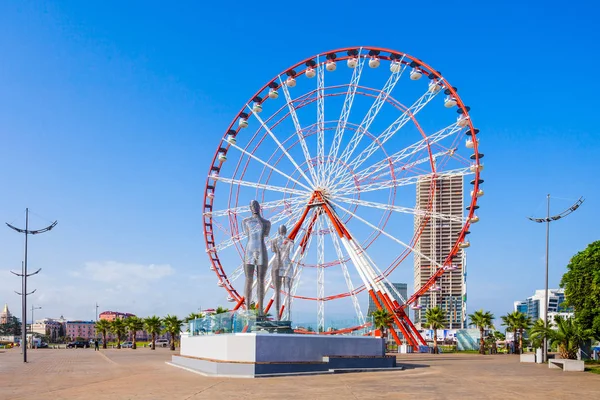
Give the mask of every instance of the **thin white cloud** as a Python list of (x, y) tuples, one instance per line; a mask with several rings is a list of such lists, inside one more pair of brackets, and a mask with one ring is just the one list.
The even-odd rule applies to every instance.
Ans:
[(136, 281), (142, 283), (146, 283), (150, 281), (155, 281), (175, 273), (174, 269), (169, 264), (147, 264), (149, 265), (130, 263), (123, 263), (112, 261), (105, 261), (103, 262), (86, 262), (84, 268), (85, 272), (95, 281), (109, 283), (118, 283), (126, 281)]

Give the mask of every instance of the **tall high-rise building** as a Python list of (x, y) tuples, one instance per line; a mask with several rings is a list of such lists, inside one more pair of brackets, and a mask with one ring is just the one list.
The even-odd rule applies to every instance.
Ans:
[[(416, 250), (422, 255), (414, 252), (414, 287), (415, 291), (419, 290), (431, 277), (437, 267), (431, 260), (439, 265), (443, 264), (457, 240), (463, 227), (464, 209), (464, 189), (462, 176), (441, 176), (437, 180), (433, 191), (430, 178), (420, 178), (416, 186), (416, 209), (431, 212), (415, 216), (415, 230), (422, 229), (420, 236), (415, 245)], [(419, 299), (422, 309), (415, 310), (414, 321), (418, 329), (424, 326), (426, 309), (437, 306), (444, 310), (447, 318), (446, 325), (447, 329), (458, 329), (466, 327), (466, 258), (464, 253), (461, 249), (451, 263), (456, 268), (445, 272), (438, 282), (436, 290), (430, 290)]]
[[(384, 282), (384, 284), (390, 293), (393, 293), (395, 298), (401, 303), (407, 299), (407, 283), (391, 283), (395, 289), (394, 291), (388, 282)], [(369, 315), (373, 312), (377, 310), (377, 307), (372, 299), (369, 295), (368, 313)], [(399, 298), (395, 295), (396, 291), (401, 295), (402, 299)], [(377, 295), (381, 305), (382, 301), (381, 296)]]

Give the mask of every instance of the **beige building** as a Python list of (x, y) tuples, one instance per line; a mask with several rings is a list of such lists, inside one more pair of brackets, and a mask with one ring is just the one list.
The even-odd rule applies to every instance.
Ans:
[(47, 336), (51, 343), (53, 343), (57, 341), (59, 337), (64, 336), (64, 329), (65, 331), (64, 323), (59, 320), (48, 318), (43, 318), (45, 319), (38, 320), (33, 324), (32, 331), (34, 333)]
[[(429, 214), (415, 216), (415, 230), (423, 229), (415, 248), (423, 255), (414, 254), (414, 291), (419, 290), (435, 272), (436, 267), (430, 260), (442, 266), (456, 241), (463, 226), (464, 212), (464, 185), (462, 176), (449, 176), (436, 179), (435, 190), (432, 190), (431, 179), (422, 177), (417, 183), (416, 192), (416, 209), (423, 211), (431, 211), (433, 217), (428, 217)], [(426, 309), (437, 306), (441, 307), (446, 313), (447, 321), (446, 329), (457, 329), (466, 327), (466, 265), (464, 253), (461, 249), (452, 263), (455, 269), (445, 272), (436, 285), (419, 299), (419, 305), (423, 308), (415, 310), (414, 321), (418, 329), (423, 328)]]

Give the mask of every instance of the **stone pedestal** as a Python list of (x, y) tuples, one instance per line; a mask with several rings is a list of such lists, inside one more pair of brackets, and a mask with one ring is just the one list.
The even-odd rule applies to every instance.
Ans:
[(386, 356), (382, 345), (383, 339), (373, 337), (283, 334), (237, 333), (218, 335), (192, 336), (183, 335), (181, 339), (181, 349), (180, 356), (173, 356), (170, 364), (207, 375), (247, 377), (272, 376), (305, 373), (327, 373), (351, 370), (371, 370), (396, 368), (396, 356)]

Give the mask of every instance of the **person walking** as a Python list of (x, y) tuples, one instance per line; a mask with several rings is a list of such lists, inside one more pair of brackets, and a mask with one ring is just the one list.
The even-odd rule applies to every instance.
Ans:
[(99, 351), (99, 343), (98, 339), (95, 339), (94, 343), (95, 347), (95, 351)]

